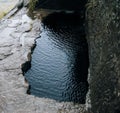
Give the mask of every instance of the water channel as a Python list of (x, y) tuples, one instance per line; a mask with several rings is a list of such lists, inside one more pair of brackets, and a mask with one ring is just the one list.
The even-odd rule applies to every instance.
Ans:
[(30, 86), (29, 89), (29, 93), (36, 96), (41, 97), (54, 99), (58, 101), (63, 101), (79, 103), (85, 103), (86, 94), (88, 90), (88, 84), (87, 79), (89, 63), (88, 54), (88, 45), (86, 39), (84, 22), (84, 18), (80, 15), (76, 13), (67, 14), (63, 12), (59, 13), (54, 13), (49, 15), (43, 19), (41, 23), (41, 28), (42, 32), (40, 35), (40, 39), (39, 37), (36, 41), (36, 47), (33, 52), (32, 56), (31, 67), (25, 74), (25, 76)]

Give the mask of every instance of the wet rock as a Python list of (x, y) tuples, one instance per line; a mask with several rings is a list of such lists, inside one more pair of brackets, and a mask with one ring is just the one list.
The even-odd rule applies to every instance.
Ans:
[[(120, 45), (119, 47), (120, 41), (120, 34), (119, 36), (120, 28), (120, 24), (118, 21), (120, 10), (120, 2), (112, 0), (109, 2), (106, 0), (95, 0), (94, 2), (95, 3), (89, 11), (88, 16), (88, 24), (89, 28), (88, 35), (89, 45), (90, 65), (90, 91), (91, 109), (93, 113), (119, 113), (120, 111), (120, 94), (119, 96), (120, 88)], [(90, 0), (90, 4), (94, 1)], [(111, 15), (113, 14), (114, 16)]]

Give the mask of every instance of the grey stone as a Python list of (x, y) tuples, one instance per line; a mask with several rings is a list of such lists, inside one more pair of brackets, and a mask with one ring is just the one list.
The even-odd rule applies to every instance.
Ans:
[(29, 1), (31, 0), (24, 0), (24, 7), (27, 7), (29, 5)]
[(25, 23), (25, 24), (18, 27), (17, 30), (19, 32), (24, 32), (22, 33), (27, 32), (28, 32), (32, 29), (32, 25), (27, 23)]
[(18, 20), (12, 20), (12, 21), (9, 25), (8, 23), (8, 27), (13, 27), (14, 28), (22, 24), (21, 20), (17, 19)]

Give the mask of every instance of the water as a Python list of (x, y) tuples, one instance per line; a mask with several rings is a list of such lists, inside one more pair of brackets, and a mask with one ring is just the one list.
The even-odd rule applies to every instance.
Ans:
[(55, 13), (46, 17), (41, 24), (42, 28), (41, 38), (37, 39), (37, 40), (35, 49), (32, 56), (32, 63), (31, 61), (32, 66), (30, 70), (26, 72), (25, 76), (30, 85), (30, 89), (29, 90), (30, 94), (35, 95), (39, 97), (51, 98), (56, 100), (59, 101), (66, 101), (70, 102), (71, 101), (77, 103), (85, 103), (85, 100), (86, 94), (88, 90), (88, 84), (87, 79), (89, 62), (88, 59), (88, 47), (86, 39), (85, 40), (84, 19), (78, 14), (71, 14), (59, 13)]
[(50, 9), (63, 10), (71, 10), (74, 11), (72, 10), (80, 11), (85, 8), (85, 4), (87, 3), (87, 0), (73, 0), (75, 1), (71, 0), (38, 0), (38, 2), (36, 6), (37, 7), (46, 9)]

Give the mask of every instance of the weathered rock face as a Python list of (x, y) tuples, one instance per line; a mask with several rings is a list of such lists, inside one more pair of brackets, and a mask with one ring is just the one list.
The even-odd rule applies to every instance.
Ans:
[(90, 96), (92, 108), (91, 109), (93, 113), (120, 113), (120, 106), (119, 108), (120, 102), (120, 15), (120, 1), (116, 0), (109, 0), (111, 1), (103, 0), (94, 0), (90, 0), (90, 2), (88, 6), (88, 28), (89, 26), (88, 35), (89, 48), (90, 60)]

